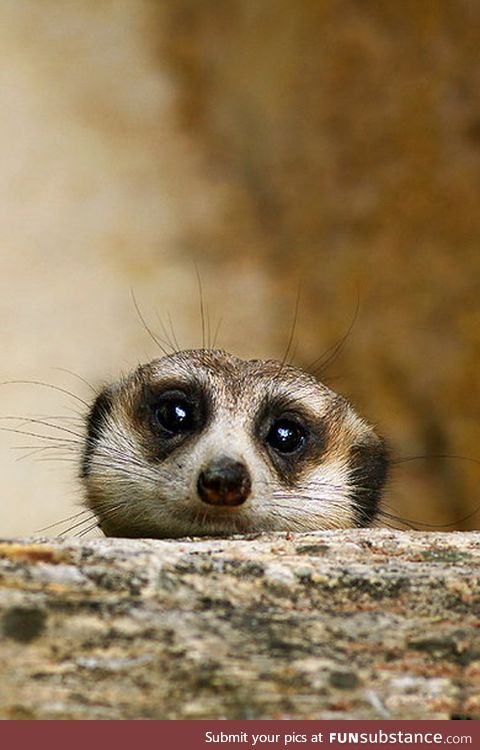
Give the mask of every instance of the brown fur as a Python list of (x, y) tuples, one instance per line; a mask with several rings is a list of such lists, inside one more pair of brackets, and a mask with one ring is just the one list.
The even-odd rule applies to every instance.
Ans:
[[(101, 528), (109, 535), (167, 537), (275, 530), (304, 530), (365, 525), (375, 520), (380, 493), (386, 477), (387, 459), (383, 443), (368, 424), (356, 415), (349, 403), (302, 370), (275, 361), (241, 360), (223, 351), (211, 350), (180, 351), (142, 366), (99, 396), (90, 412), (81, 473), (87, 496), (87, 504), (97, 517)], [(251, 481), (251, 490), (238, 506), (232, 507), (220, 499), (213, 505), (201, 501), (197, 488), (199, 473), (220, 457), (244, 465)], [(191, 423), (187, 431), (171, 435), (158, 421), (158, 410), (167, 398), (175, 405), (185, 403)], [(276, 444), (278, 426), (299, 435), (299, 447), (289, 452)]]

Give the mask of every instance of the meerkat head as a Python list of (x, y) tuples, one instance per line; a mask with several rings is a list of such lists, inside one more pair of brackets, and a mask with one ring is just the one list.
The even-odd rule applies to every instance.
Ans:
[(94, 512), (105, 535), (158, 538), (203, 535), (221, 535), (274, 530), (301, 531), (370, 525), (375, 520), (389, 462), (384, 444), (367, 423), (357, 415), (347, 401), (303, 371), (275, 361), (242, 360), (220, 350), (193, 350), (179, 352), (143, 365), (128, 376), (102, 391), (89, 412), (81, 469), (88, 507)]

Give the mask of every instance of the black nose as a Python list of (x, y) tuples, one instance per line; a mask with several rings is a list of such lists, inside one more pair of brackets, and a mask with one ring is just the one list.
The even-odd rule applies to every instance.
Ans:
[(197, 483), (197, 491), (202, 501), (211, 505), (226, 506), (236, 506), (242, 504), (249, 496), (251, 489), (251, 480), (247, 467), (242, 463), (226, 457), (220, 457), (213, 461), (204, 469), (200, 472)]

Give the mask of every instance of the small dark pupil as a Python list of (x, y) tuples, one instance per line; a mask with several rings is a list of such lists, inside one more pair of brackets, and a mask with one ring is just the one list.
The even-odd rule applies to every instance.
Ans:
[(293, 423), (285, 421), (281, 421), (274, 424), (270, 430), (267, 439), (270, 445), (278, 451), (287, 453), (295, 451), (296, 449), (300, 447), (304, 440), (303, 433), (299, 426)]
[(190, 408), (187, 404), (180, 402), (166, 402), (157, 407), (156, 412), (156, 417), (161, 426), (172, 432), (181, 432), (189, 429), (192, 423), (192, 416)]

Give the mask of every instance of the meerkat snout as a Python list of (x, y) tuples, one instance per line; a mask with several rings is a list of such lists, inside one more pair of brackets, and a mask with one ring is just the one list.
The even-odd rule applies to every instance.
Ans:
[(212, 461), (200, 472), (197, 483), (197, 491), (202, 501), (210, 505), (223, 506), (237, 506), (243, 504), (250, 494), (251, 490), (251, 479), (247, 468), (244, 463), (234, 460), (227, 456), (222, 456)]

